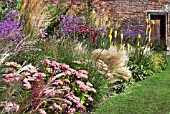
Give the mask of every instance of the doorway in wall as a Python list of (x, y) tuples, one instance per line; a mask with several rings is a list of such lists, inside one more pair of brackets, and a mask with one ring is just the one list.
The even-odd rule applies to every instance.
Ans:
[(151, 41), (153, 44), (157, 44), (159, 49), (160, 47), (162, 51), (163, 50), (166, 50), (167, 48), (167, 42), (168, 26), (168, 13), (166, 12), (156, 12), (152, 11), (154, 12), (149, 12), (148, 15), (150, 20), (153, 21), (154, 21), (154, 23), (151, 35)]

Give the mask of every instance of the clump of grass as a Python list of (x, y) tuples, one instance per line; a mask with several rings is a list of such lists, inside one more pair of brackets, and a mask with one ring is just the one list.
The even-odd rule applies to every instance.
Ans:
[(106, 64), (108, 65), (110, 73), (111, 73), (116, 76), (117, 76), (127, 82), (128, 82), (131, 76), (131, 74), (130, 70), (126, 67), (126, 63), (128, 60), (128, 58), (125, 50), (122, 50), (118, 51), (116, 47), (112, 47), (112, 46), (107, 50), (97, 49), (92, 52), (93, 56), (93, 58), (95, 58), (101, 60)]
[(21, 13), (21, 19), (24, 20), (25, 24), (25, 25), (24, 29), (26, 34), (39, 34), (43, 32), (41, 30), (45, 28), (45, 26), (47, 26), (50, 22), (51, 15), (50, 12), (51, 12), (49, 8), (47, 7), (48, 5), (42, 0), (22, 0), (21, 5), (20, 11)]

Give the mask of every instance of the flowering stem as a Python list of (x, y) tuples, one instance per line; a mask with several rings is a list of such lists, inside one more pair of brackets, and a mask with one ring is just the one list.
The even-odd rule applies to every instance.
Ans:
[(48, 82), (44, 88), (40, 93), (40, 95), (43, 91), (44, 90), (55, 80), (60, 77), (65, 75), (65, 73), (61, 73), (55, 76)]
[(5, 60), (6, 59), (11, 55), (7, 52), (5, 52), (5, 53), (1, 55), (4, 57), (0, 58), (0, 67), (2, 65)]

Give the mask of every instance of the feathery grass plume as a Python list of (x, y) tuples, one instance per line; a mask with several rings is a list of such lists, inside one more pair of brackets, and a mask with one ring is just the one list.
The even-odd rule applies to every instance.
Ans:
[(51, 12), (48, 7), (48, 5), (42, 0), (22, 0), (21, 5), (21, 10), (20, 8), (21, 15), (21, 19), (25, 21), (25, 30), (26, 34), (32, 34), (34, 35), (38, 33), (38, 34), (42, 33), (42, 29), (44, 29), (46, 25), (47, 26), (50, 22)]
[[(108, 66), (111, 73), (115, 76), (117, 76), (125, 81), (128, 81), (129, 80), (131, 76), (131, 72), (126, 66), (128, 59), (128, 57), (125, 50), (122, 50), (118, 51), (117, 47), (113, 46), (112, 46), (107, 50), (97, 49), (92, 52), (92, 58), (94, 59), (101, 60)], [(124, 72), (122, 75), (122, 71)]]
[(76, 51), (73, 51), (77, 54), (87, 54), (87, 50), (86, 47), (88, 46), (84, 45), (86, 46), (83, 46), (83, 43), (79, 43), (81, 42), (77, 43), (74, 49)]

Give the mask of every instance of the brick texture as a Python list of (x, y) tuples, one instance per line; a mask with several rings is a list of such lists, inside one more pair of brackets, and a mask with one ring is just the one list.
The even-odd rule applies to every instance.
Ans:
[[(140, 21), (140, 22), (145, 24), (145, 20), (147, 15), (147, 11), (150, 10), (165, 10), (169, 12), (168, 17), (168, 34), (167, 39), (169, 47), (170, 47), (170, 0), (62, 0), (67, 4), (73, 4), (71, 10), (77, 10), (79, 6), (80, 8), (82, 4), (83, 6), (85, 2), (90, 1), (91, 4), (89, 6), (93, 7), (97, 13), (104, 13), (108, 15), (113, 21), (116, 19), (120, 19), (132, 18), (139, 17)], [(57, 0), (55, 0), (56, 3)]]

